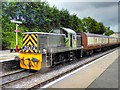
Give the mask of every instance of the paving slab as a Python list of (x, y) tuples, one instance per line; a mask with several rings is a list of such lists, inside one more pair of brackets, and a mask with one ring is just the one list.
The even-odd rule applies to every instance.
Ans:
[(19, 56), (19, 53), (13, 53), (8, 52), (4, 53), (0, 53), (0, 62), (2, 62), (12, 60), (16, 57), (14, 56)]
[(118, 88), (118, 59), (116, 59), (116, 60), (104, 73), (91, 84), (88, 88)]

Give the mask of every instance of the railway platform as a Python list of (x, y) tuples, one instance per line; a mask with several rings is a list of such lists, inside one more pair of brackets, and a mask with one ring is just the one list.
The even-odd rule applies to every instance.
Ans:
[(3, 50), (5, 51), (0, 51), (0, 76), (4, 75), (6, 73), (12, 72), (12, 71), (20, 69), (19, 62), (20, 61), (16, 61), (15, 58), (17, 56), (19, 56), (19, 53), (10, 53), (10, 51), (8, 50)]
[(0, 51), (0, 62), (4, 62), (7, 61), (14, 60), (15, 56), (18, 56), (20, 54), (18, 53), (11, 53), (8, 51)]
[(119, 54), (120, 50), (120, 49), (114, 51), (113, 52), (106, 55), (86, 65), (66, 75), (46, 85), (41, 88), (82, 88), (90, 90), (88, 89), (91, 88), (117, 88), (119, 87), (118, 80), (118, 65), (120, 53)]

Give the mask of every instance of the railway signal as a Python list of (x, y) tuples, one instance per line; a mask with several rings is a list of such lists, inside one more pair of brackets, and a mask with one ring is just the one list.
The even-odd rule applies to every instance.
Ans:
[(16, 52), (18, 52), (18, 32), (20, 32), (18, 29), (19, 24), (23, 24), (22, 23), (21, 21), (12, 20), (10, 21), (16, 24), (16, 31), (15, 29), (16, 35)]

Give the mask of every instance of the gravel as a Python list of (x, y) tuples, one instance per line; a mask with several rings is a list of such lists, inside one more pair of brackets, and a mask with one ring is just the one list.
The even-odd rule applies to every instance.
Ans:
[(10, 82), (21, 78), (24, 77), (31, 75), (33, 73), (27, 72), (25, 71), (27, 70), (21, 70), (21, 71), (13, 73), (12, 75), (12, 73), (1, 77), (0, 78), (2, 81), (0, 84), (1, 85), (5, 84)]

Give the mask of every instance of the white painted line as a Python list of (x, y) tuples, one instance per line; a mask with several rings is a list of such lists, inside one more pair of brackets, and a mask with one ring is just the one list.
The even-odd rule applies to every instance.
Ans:
[(89, 63), (83, 66), (72, 72), (67, 74), (64, 76), (52, 82), (47, 84), (48, 85), (44, 85), (43, 87), (40, 88), (47, 88), (52, 85), (64, 79), (65, 79), (65, 78), (70, 76), (83, 69), (89, 66), (94, 63), (107, 56), (117, 51), (116, 49), (114, 52), (113, 50), (113, 52), (101, 57), (96, 60)]
[(10, 59), (0, 60), (0, 63), (3, 62), (11, 61), (15, 59), (16, 58), (12, 58)]

